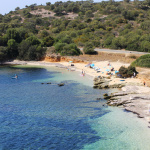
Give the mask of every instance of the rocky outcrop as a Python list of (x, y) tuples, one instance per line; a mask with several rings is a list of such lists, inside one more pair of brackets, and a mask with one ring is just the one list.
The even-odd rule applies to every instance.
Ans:
[[(112, 106), (123, 106), (125, 110), (135, 113), (140, 118), (144, 118), (149, 120), (150, 110), (150, 88), (141, 86), (126, 86), (122, 88), (122, 92), (114, 93), (110, 95), (107, 94), (107, 93), (103, 95), (105, 97), (103, 98), (107, 100), (107, 105)], [(136, 92), (135, 90), (136, 88)]]
[(47, 55), (44, 60), (44, 61), (51, 62), (60, 62), (61, 58), (61, 56), (57, 55)]
[(118, 83), (112, 84), (110, 85), (109, 83), (111, 80), (104, 77), (96, 77), (98, 78), (94, 78), (94, 83), (93, 88), (101, 89), (108, 88), (122, 88), (122, 87), (126, 85), (122, 83), (116, 84)]
[(107, 100), (107, 104), (111, 106), (118, 106), (123, 105), (129, 103), (131, 103), (131, 100), (129, 99), (121, 99), (120, 96), (124, 96), (130, 94), (126, 92), (122, 92), (118, 93), (114, 93), (110, 95), (107, 94), (107, 93), (103, 95), (105, 97), (103, 98)]

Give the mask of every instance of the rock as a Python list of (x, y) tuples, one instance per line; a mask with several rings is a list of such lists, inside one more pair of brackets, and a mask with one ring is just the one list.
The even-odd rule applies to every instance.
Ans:
[(113, 101), (118, 99), (114, 97), (111, 97), (110, 100), (114, 100)]
[(58, 86), (64, 86), (66, 84), (62, 83), (59, 83)]
[(128, 95), (128, 93), (126, 92), (122, 92), (118, 93), (112, 93), (111, 95), (112, 97), (121, 96)]
[(101, 98), (96, 98), (96, 100), (101, 100)]
[(112, 97), (110, 96), (104, 96), (104, 99), (110, 99)]
[(123, 104), (131, 103), (131, 101), (127, 100), (122, 100), (124, 101), (119, 101), (116, 106), (125, 105)]
[(43, 84), (45, 83), (40, 83)]
[(49, 84), (51, 84), (51, 82), (46, 83)]
[(108, 94), (106, 93), (104, 94), (102, 95), (104, 96), (108, 96)]
[(98, 85), (94, 85), (93, 88), (98, 88)]

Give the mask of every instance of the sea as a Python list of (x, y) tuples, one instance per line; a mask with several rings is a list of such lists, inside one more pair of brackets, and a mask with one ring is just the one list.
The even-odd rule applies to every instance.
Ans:
[[(40, 66), (15, 65), (11, 66), (1, 66), (0, 69), (0, 150), (150, 150), (150, 130), (144, 120), (137, 118), (136, 114), (126, 111), (122, 108), (106, 106), (107, 101), (103, 99), (103, 93), (110, 93), (118, 91), (118, 89), (112, 90), (93, 89), (93, 78), (87, 75), (81, 77), (81, 73), (76, 71), (69, 71), (63, 68), (46, 66)], [(17, 79), (12, 78), (15, 74), (19, 75)], [(59, 83), (64, 83), (64, 86), (58, 86)]]

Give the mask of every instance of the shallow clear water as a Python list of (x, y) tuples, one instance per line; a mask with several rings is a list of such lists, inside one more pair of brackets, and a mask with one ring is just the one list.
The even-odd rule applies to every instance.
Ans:
[[(136, 118), (134, 114), (125, 112), (119, 108), (105, 106), (105, 100), (96, 101), (96, 98), (101, 97), (104, 93), (112, 91), (98, 90), (92, 88), (92, 80), (89, 76), (81, 77), (79, 72), (70, 72), (63, 69), (51, 67), (44, 67), (46, 68), (15, 66), (17, 67), (0, 67), (0, 138), (0, 149), (41, 149), (48, 150), (52, 149), (57, 150), (73, 150), (82, 149), (89, 150), (122, 149), (141, 149), (148, 150), (150, 146), (149, 142), (150, 138), (150, 131), (140, 119)], [(19, 79), (11, 79), (14, 74), (19, 74)], [(59, 87), (57, 84), (64, 81), (65, 86)], [(45, 84), (50, 82), (53, 84)]]

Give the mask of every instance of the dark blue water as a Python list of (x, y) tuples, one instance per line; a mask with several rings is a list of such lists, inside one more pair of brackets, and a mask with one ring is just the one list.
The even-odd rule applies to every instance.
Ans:
[[(89, 120), (103, 116), (109, 112), (103, 105), (105, 103), (102, 99), (100, 102), (95, 99), (99, 97), (106, 91), (95, 90), (89, 86), (87, 86), (76, 81), (63, 79), (61, 72), (57, 71), (57, 72), (50, 69), (38, 68), (4, 67), (0, 67), (0, 149), (20, 149), (18, 150), (26, 149), (30, 149), (35, 150), (39, 149), (50, 150), (74, 150), (81, 149), (87, 144), (94, 143), (102, 138), (92, 128)], [(61, 78), (66, 85), (62, 87), (59, 87), (57, 78), (59, 79)], [(11, 79), (14, 74), (18, 74), (18, 79)], [(46, 84), (48, 82), (52, 82), (52, 84)], [(41, 84), (43, 80), (45, 84)], [(65, 77), (69, 74), (64, 75)]]

